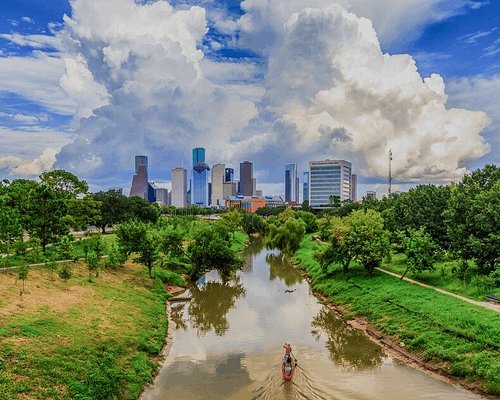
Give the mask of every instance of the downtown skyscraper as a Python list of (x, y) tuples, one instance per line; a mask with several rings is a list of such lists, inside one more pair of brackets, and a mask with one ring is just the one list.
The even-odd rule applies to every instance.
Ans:
[(185, 168), (180, 167), (172, 169), (171, 173), (172, 187), (171, 204), (177, 208), (181, 208), (186, 207), (187, 203), (187, 172)]
[(351, 198), (351, 170), (352, 166), (350, 162), (343, 160), (324, 160), (322, 161), (311, 161), (309, 164), (309, 205), (313, 207), (328, 206), (335, 201), (343, 201)]
[(297, 172), (297, 164), (290, 164), (285, 166), (285, 202), (295, 204), (299, 204), (299, 180)]
[(193, 176), (191, 192), (191, 204), (200, 206), (201, 207), (207, 207), (209, 202), (208, 195), (208, 172), (210, 168), (205, 162), (205, 148), (193, 148), (192, 152), (193, 172)]
[(225, 206), (224, 195), (225, 168), (225, 164), (220, 163), (212, 165), (211, 178), (212, 189), (211, 192), (211, 206), (213, 207), (220, 208)]
[(130, 193), (130, 196), (137, 196), (142, 198), (148, 201), (148, 157), (141, 155), (135, 155), (135, 173), (133, 177), (132, 182)]
[(241, 195), (247, 196), (251, 196), (255, 194), (255, 180), (253, 177), (253, 163), (248, 161), (243, 161), (245, 162), (240, 163), (240, 189), (239, 191)]

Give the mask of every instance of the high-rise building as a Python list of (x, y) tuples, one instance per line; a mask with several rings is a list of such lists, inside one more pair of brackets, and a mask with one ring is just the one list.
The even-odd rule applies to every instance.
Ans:
[(285, 202), (295, 204), (299, 204), (299, 181), (297, 171), (297, 164), (290, 164), (285, 166)]
[(193, 148), (192, 152), (193, 168), (193, 177), (191, 195), (191, 205), (197, 205), (201, 207), (207, 207), (209, 199), (208, 196), (208, 172), (210, 168), (205, 162), (205, 148)]
[(254, 194), (254, 190), (253, 171), (253, 165), (250, 161), (245, 161), (240, 164), (240, 178), (239, 193), (244, 196), (251, 196)]
[(351, 177), (351, 199), (352, 201), (356, 201), (357, 199), (357, 174), (352, 174)]
[(225, 164), (218, 163), (213, 165), (211, 173), (212, 188), (211, 193), (211, 206), (219, 208), (225, 206), (224, 195), (225, 168)]
[(371, 190), (367, 191), (366, 197), (369, 198), (376, 198), (376, 192), (374, 191), (369, 191)]
[(350, 162), (343, 160), (326, 160), (322, 161), (313, 161), (309, 162), (309, 205), (313, 207), (328, 206), (337, 198), (340, 202), (351, 198), (351, 170), (352, 166)]
[(232, 168), (225, 168), (224, 177), (224, 182), (234, 182), (234, 169)]
[(237, 193), (237, 186), (236, 182), (225, 182), (223, 185), (223, 198), (226, 199), (231, 196), (235, 196)]
[(172, 185), (171, 204), (176, 207), (181, 208), (186, 207), (187, 203), (187, 170), (183, 168), (175, 168), (171, 170)]
[(309, 172), (304, 172), (303, 175), (303, 201), (309, 201)]
[(137, 155), (135, 157), (135, 173), (133, 177), (130, 193), (130, 196), (137, 196), (142, 198), (146, 200), (148, 199), (148, 160), (147, 156)]

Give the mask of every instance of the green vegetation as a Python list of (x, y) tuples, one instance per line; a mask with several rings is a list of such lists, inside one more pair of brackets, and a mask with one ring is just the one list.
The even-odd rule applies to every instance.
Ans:
[(145, 270), (129, 263), (114, 272), (103, 272), (91, 283), (87, 282), (88, 273), (85, 263), (73, 264), (72, 274), (66, 275), (67, 268), (59, 270), (61, 277), (69, 282), (50, 280), (43, 269), (34, 269), (30, 272), (29, 283), (22, 298), (18, 294), (19, 287), (12, 285), (15, 272), (5, 272), (0, 275), (0, 288), (2, 295), (2, 317), (0, 321), (0, 399), (40, 398), (46, 399), (137, 399), (145, 383), (150, 381), (157, 368), (156, 357), (163, 345), (166, 334), (167, 322), (165, 311), (166, 293), (160, 280), (149, 279)]
[(311, 278), (313, 287), (326, 295), (336, 303), (345, 306), (350, 313), (347, 317), (366, 316), (370, 323), (398, 342), (403, 342), (408, 350), (421, 355), (424, 360), (441, 364), (446, 371), (453, 375), (481, 383), (485, 391), (494, 394), (500, 394), (500, 314), (474, 306), (457, 299), (406, 282), (376, 271), (371, 276), (367, 275), (363, 267), (356, 264), (351, 266), (347, 275), (340, 269), (332, 269), (327, 274), (313, 254), (326, 244), (319, 244), (306, 235), (294, 259)]

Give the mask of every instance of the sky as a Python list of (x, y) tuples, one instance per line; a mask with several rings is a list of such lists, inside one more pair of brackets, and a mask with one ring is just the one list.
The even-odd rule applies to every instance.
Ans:
[(284, 165), (297, 162), (300, 173), (307, 170), (309, 160), (349, 159), (358, 178), (360, 196), (370, 189), (385, 194), (388, 169), (388, 151), (392, 149), (393, 190), (404, 190), (419, 183), (446, 183), (460, 179), (466, 172), (500, 161), (500, 1), (493, 0), (223, 0), (134, 1), (130, 0), (5, 0), (0, 3), (0, 179), (33, 178), (51, 168), (63, 168), (86, 180), (93, 191), (119, 186), (129, 188), (136, 154), (148, 155), (150, 179), (167, 181), (172, 167), (189, 167), (192, 147), (205, 147), (209, 165), (222, 161), (237, 171), (240, 161), (252, 160), (258, 188), (269, 194), (284, 193)]

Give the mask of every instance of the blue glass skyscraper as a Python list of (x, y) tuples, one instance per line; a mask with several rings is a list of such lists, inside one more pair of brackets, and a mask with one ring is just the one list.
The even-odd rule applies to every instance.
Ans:
[(191, 198), (191, 204), (200, 206), (201, 207), (208, 207), (208, 171), (210, 170), (209, 166), (205, 162), (205, 148), (193, 148), (192, 152), (193, 168), (193, 176)]

